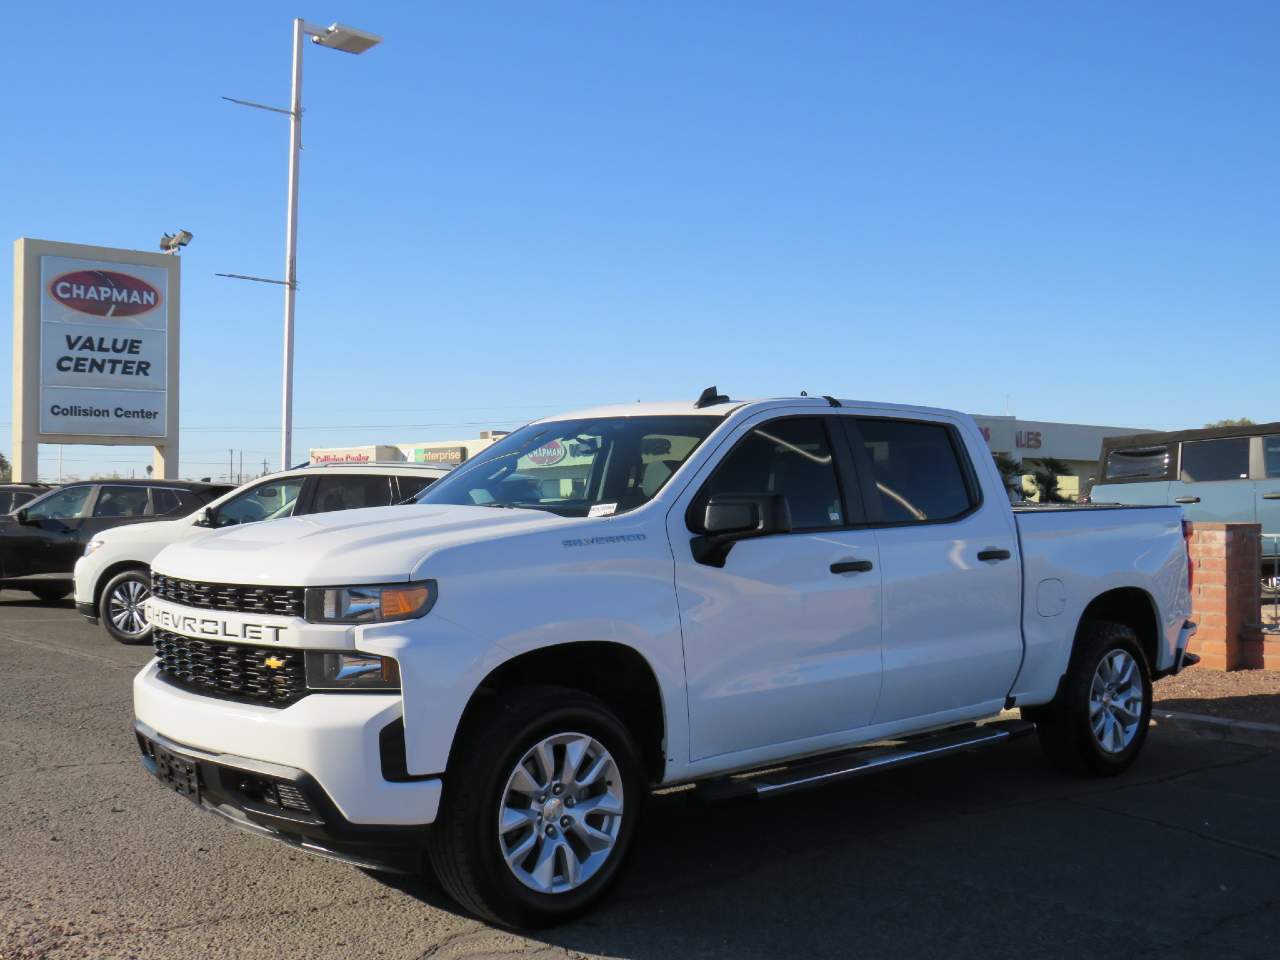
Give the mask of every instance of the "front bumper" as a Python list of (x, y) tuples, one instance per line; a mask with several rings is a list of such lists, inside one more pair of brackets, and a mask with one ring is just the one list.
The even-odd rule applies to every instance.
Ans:
[(423, 827), (436, 819), (443, 782), (437, 777), (387, 780), (383, 769), (380, 740), (384, 730), (401, 719), (401, 697), (397, 694), (313, 693), (284, 708), (224, 700), (183, 690), (163, 679), (154, 660), (136, 676), (133, 684), (135, 718), (148, 729), (178, 746), (175, 751), (200, 752), (212, 762), (236, 767), (241, 760), (299, 771), (312, 780), (344, 822), (362, 827)]
[(88, 621), (93, 624), (98, 624), (99, 618), (95, 606), (91, 603), (77, 601), (76, 606), (77, 612)]
[[(240, 829), (287, 844), (307, 852), (367, 868), (412, 873), (420, 871), (427, 832), (424, 826), (363, 825), (347, 820), (317, 780), (302, 769), (224, 754), (215, 754), (172, 741), (138, 720), (134, 730), (144, 767), (158, 779), (187, 796), (203, 810), (218, 815)], [(175, 786), (174, 757), (184, 767), (180, 785)]]

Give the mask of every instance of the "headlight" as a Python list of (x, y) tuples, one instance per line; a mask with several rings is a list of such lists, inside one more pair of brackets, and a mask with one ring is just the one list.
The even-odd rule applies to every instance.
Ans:
[(307, 687), (314, 690), (400, 690), (400, 677), (398, 663), (391, 658), (356, 652), (346, 653), (309, 652), (305, 655)]
[(352, 624), (385, 622), (412, 619), (425, 615), (434, 604), (437, 595), (436, 582), (429, 580), (420, 582), (364, 586), (307, 588), (306, 593), (306, 620), (318, 623), (345, 623)]
[(91, 539), (86, 543), (83, 555), (87, 557), (104, 545), (104, 541), (97, 539)]

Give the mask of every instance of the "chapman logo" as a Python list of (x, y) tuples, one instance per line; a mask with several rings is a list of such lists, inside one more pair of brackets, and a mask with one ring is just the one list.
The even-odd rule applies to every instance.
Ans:
[(100, 270), (81, 270), (64, 274), (53, 280), (49, 287), (49, 293), (58, 302), (78, 312), (101, 317), (125, 317), (145, 313), (158, 307), (162, 301), (159, 291), (140, 278), (114, 271)]
[(538, 466), (552, 466), (564, 460), (568, 453), (566, 446), (558, 440), (553, 440), (535, 449), (529, 455), (529, 459), (532, 464)]

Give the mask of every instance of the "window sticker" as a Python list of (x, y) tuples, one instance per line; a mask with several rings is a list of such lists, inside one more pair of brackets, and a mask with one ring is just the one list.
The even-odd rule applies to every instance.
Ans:
[(595, 504), (591, 506), (588, 513), (588, 517), (603, 517), (613, 515), (616, 511), (618, 503), (614, 503), (605, 503)]

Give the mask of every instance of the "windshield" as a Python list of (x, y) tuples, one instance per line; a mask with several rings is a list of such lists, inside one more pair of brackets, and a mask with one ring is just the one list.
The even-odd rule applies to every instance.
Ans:
[(413, 502), (424, 503), (539, 509), (570, 517), (607, 516), (632, 510), (649, 501), (723, 418), (715, 416), (641, 416), (575, 420), (532, 424), (510, 434), (423, 491)]

